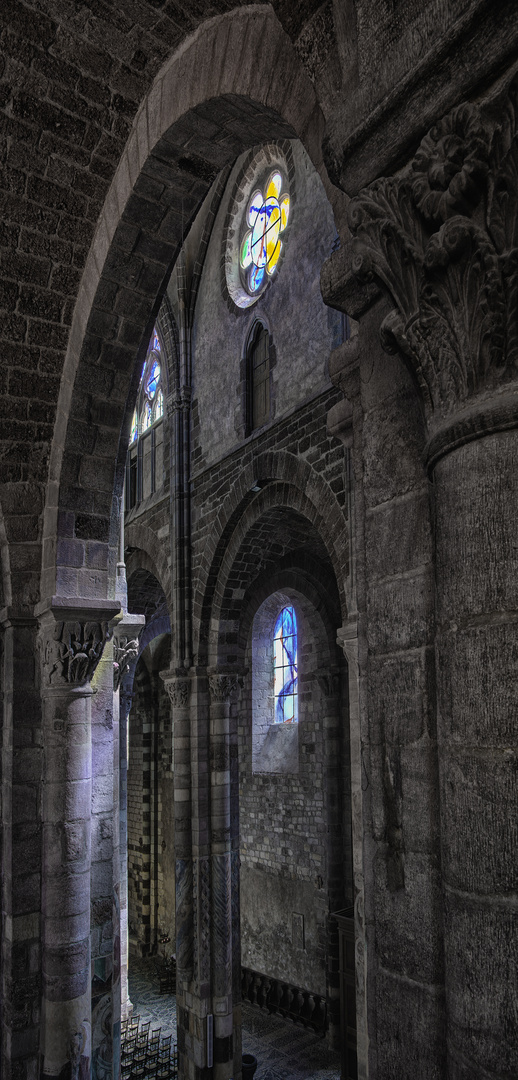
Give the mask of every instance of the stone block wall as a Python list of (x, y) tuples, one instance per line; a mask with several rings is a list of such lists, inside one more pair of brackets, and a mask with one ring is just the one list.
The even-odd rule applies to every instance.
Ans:
[(291, 734), (298, 734), (297, 773), (256, 773), (252, 771), (251, 734), (252, 705), (249, 692), (241, 698), (239, 715), (241, 902), (241, 945), (242, 965), (321, 994), (326, 992), (326, 927), (328, 872), (328, 814), (324, 731), (320, 709), (314, 710), (311, 690), (307, 684), (301, 688), (300, 719)]

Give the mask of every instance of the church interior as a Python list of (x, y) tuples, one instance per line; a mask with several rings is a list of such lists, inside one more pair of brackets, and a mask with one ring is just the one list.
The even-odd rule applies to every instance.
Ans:
[[(516, 678), (518, 666), (518, 20), (515, 0), (272, 0), (268, 3), (198, 0), (4, 0), (0, 14), (0, 755), (1, 828), (0, 1077), (15, 1080), (251, 1080), (242, 1028), (246, 1009), (315, 1034), (340, 1063), (340, 1080), (515, 1080), (518, 1075), (518, 759)], [(156, 1058), (128, 1059), (127, 1035), (134, 1011), (128, 978), (153, 958), (173, 975), (176, 1000), (174, 1070)]]

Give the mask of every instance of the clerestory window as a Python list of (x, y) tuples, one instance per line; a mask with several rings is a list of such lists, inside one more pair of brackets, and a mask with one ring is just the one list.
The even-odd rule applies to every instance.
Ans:
[(247, 354), (248, 411), (248, 430), (253, 431), (263, 426), (270, 418), (270, 373), (269, 350), (269, 332), (261, 323), (257, 323), (251, 339)]
[(162, 486), (162, 471), (161, 467), (163, 442), (163, 409), (164, 405), (163, 392), (161, 344), (156, 328), (151, 337), (143, 367), (131, 429), (126, 472), (126, 511), (151, 495)]

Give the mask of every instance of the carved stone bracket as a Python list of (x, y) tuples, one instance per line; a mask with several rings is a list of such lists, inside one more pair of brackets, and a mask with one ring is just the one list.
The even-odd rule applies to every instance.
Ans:
[[(498, 385), (511, 383), (518, 376), (518, 75), (502, 93), (481, 103), (463, 103), (443, 118), (423, 140), (412, 162), (398, 176), (377, 180), (361, 192), (349, 205), (349, 224), (354, 235), (353, 270), (362, 280), (378, 280), (396, 305), (381, 325), (382, 342), (387, 351), (399, 350), (409, 360), (419, 385), (431, 432), (475, 398), (483, 403)], [(518, 423), (518, 395), (514, 419)]]
[(238, 684), (238, 678), (237, 674), (220, 673), (213, 673), (209, 675), (209, 690), (212, 703), (220, 703), (229, 702), (233, 693), (236, 691)]
[(118, 602), (79, 600), (55, 597), (51, 602), (45, 602), (38, 606), (36, 613), (41, 615), (38, 639), (41, 660), (43, 688), (78, 688), (89, 684), (101, 658), (105, 644), (112, 637), (114, 625), (113, 620), (120, 610)]

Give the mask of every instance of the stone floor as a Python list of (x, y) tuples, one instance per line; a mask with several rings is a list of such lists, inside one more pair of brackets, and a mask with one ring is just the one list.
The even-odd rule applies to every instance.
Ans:
[[(321, 1037), (278, 1016), (268, 1014), (256, 1007), (244, 1003), (243, 1008), (243, 1052), (252, 1054), (257, 1058), (258, 1067), (253, 1080), (340, 1080), (339, 1054), (329, 1050)], [(130, 998), (133, 1004), (134, 1012), (139, 1013), (143, 1021), (151, 1020), (151, 1027), (161, 1026), (163, 1035), (171, 1033), (176, 1041), (176, 1001), (173, 995), (160, 994), (155, 960), (138, 960), (131, 957), (129, 972)]]

